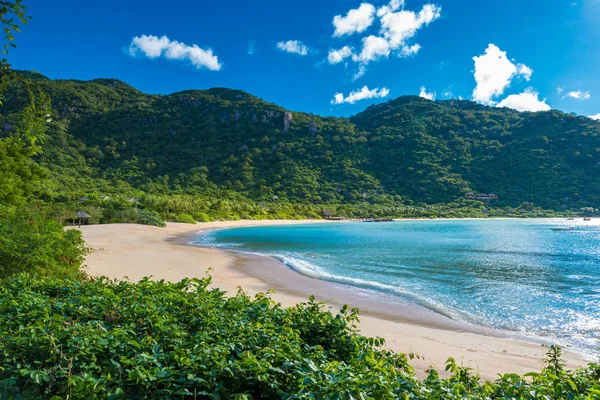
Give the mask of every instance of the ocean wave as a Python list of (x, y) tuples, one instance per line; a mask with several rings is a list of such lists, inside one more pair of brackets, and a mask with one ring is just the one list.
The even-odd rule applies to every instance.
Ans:
[(593, 280), (595, 281), (599, 279), (598, 277), (587, 275), (569, 275), (565, 277), (567, 278), (577, 280)]
[(421, 296), (398, 287), (384, 284), (374, 281), (337, 275), (329, 273), (319, 266), (308, 261), (293, 257), (287, 254), (259, 254), (274, 258), (280, 261), (294, 271), (308, 277), (321, 280), (355, 287), (392, 295), (406, 299), (412, 302), (451, 319), (469, 323), (482, 324), (475, 317), (463, 311), (452, 308), (433, 299)]

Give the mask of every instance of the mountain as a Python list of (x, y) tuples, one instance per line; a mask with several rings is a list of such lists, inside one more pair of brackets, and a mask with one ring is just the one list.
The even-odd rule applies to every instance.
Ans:
[(600, 182), (595, 178), (600, 171), (600, 123), (589, 118), (575, 116), (554, 110), (545, 112), (521, 112), (504, 108), (486, 107), (469, 101), (453, 100), (434, 102), (409, 95), (370, 108), (350, 119), (359, 130), (369, 132), (370, 162), (365, 171), (376, 173), (382, 184), (415, 199), (430, 201), (449, 201), (469, 189), (481, 192), (499, 194), (502, 203), (514, 205), (524, 202), (532, 202), (547, 208), (570, 208), (581, 205), (597, 206), (600, 200)]
[[(51, 80), (37, 73), (35, 81), (52, 99), (52, 119), (39, 163), (50, 171), (54, 184), (44, 188), (46, 197), (63, 198), (93, 191), (107, 193), (132, 189), (153, 193), (185, 193), (215, 197), (229, 195), (241, 196), (259, 201), (285, 201), (335, 204), (356, 202), (422, 204), (448, 203), (461, 199), (469, 191), (497, 193), (499, 206), (517, 206), (526, 201), (550, 209), (569, 209), (597, 205), (600, 201), (600, 182), (595, 178), (600, 171), (600, 122), (556, 111), (523, 113), (508, 109), (483, 106), (469, 101), (432, 101), (413, 96), (404, 96), (373, 106), (350, 118), (325, 117), (290, 111), (241, 91), (222, 88), (191, 90), (165, 95), (145, 94), (117, 79), (96, 79), (91, 81)], [(6, 93), (5, 105), (0, 111), (0, 126), (6, 134), (10, 132), (27, 98), (17, 87)]]

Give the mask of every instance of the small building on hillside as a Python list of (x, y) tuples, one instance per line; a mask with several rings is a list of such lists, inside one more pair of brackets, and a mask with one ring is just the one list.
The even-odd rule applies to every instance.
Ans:
[(486, 194), (488, 193), (476, 193), (470, 192), (465, 194), (465, 198), (467, 199), (474, 200), (478, 200), (487, 202), (491, 201), (498, 200), (498, 195), (497, 195), (493, 193)]

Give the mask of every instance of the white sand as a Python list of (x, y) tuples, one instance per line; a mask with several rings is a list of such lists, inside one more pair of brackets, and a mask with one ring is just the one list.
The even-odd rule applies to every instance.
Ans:
[[(240, 287), (252, 294), (271, 289), (264, 280), (251, 275), (251, 267), (240, 268), (233, 253), (220, 250), (182, 245), (182, 240), (202, 230), (238, 226), (301, 223), (314, 223), (319, 221), (268, 221), (233, 221), (202, 223), (196, 225), (169, 223), (166, 228), (128, 224), (118, 224), (85, 226), (81, 228), (85, 241), (95, 250), (86, 257), (87, 272), (92, 275), (102, 275), (117, 279), (127, 278), (133, 282), (149, 275), (158, 280), (178, 281), (186, 277), (204, 277), (210, 267), (213, 280), (212, 286), (233, 294)], [(421, 376), (431, 366), (442, 372), (448, 357), (454, 357), (460, 364), (471, 367), (486, 379), (495, 379), (498, 373), (539, 371), (545, 350), (538, 344), (507, 338), (492, 337), (470, 332), (460, 332), (380, 318), (374, 315), (362, 315), (360, 327), (364, 335), (386, 338), (386, 347), (397, 352), (416, 353), (422, 358), (411, 362)], [(301, 278), (294, 272), (285, 287), (279, 287), (273, 298), (286, 307), (307, 299), (294, 294), (295, 277)], [(578, 354), (566, 353), (567, 365), (572, 368), (588, 363)], [(330, 304), (341, 305), (327, 293), (315, 293), (318, 299), (330, 299)], [(281, 264), (282, 269), (290, 271)]]

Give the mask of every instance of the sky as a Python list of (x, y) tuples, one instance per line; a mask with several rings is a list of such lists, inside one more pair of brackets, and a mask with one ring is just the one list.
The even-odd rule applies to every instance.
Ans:
[(348, 116), (356, 114), (370, 105), (405, 95), (417, 95), (437, 100), (455, 98), (471, 100), (491, 106), (510, 107), (522, 111), (557, 109), (600, 119), (600, 0), (342, 0), (277, 1), (273, 0), (173, 0), (169, 2), (148, 0), (93, 1), (69, 0), (23, 0), (33, 20), (16, 37), (17, 48), (11, 51), (8, 57), (14, 68), (37, 71), (53, 79), (73, 79), (118, 78), (147, 93), (168, 94), (183, 90), (225, 87), (242, 90), (291, 110), (325, 115)]

